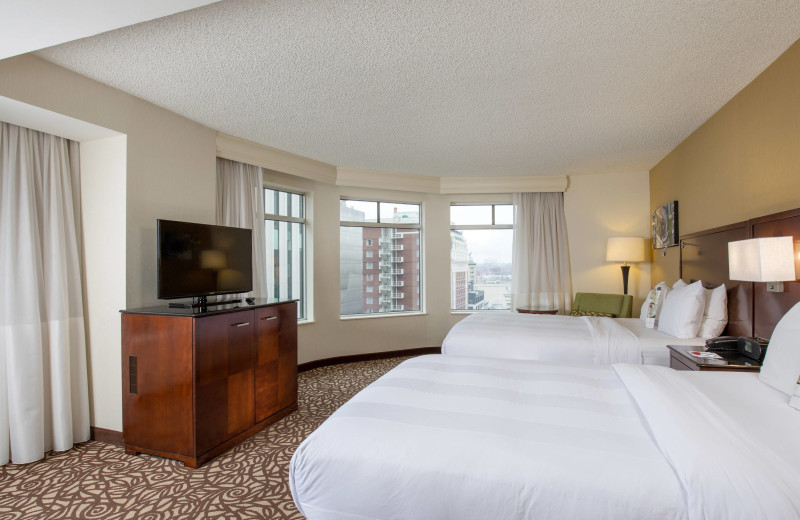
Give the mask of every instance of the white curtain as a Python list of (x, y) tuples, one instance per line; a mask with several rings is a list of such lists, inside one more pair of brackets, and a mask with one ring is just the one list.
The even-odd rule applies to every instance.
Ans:
[(564, 208), (563, 192), (551, 193), (514, 193), (513, 200), (515, 211), (515, 220), (513, 246), (513, 271), (512, 306), (534, 306), (568, 312), (571, 307), (571, 283), (570, 264)]
[(216, 220), (219, 225), (252, 229), (253, 261), (253, 290), (251, 294), (259, 299), (268, 297), (267, 286), (265, 231), (262, 168), (225, 159), (217, 158), (217, 201)]
[(90, 435), (86, 353), (80, 256), (80, 202), (78, 156), (78, 144), (62, 138), (0, 122), (0, 463), (27, 463), (43, 458), (48, 450), (69, 450), (74, 443), (88, 440)]

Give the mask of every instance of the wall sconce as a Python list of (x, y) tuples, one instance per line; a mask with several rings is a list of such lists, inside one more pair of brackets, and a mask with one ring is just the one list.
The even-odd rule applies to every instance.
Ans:
[(756, 282), (767, 282), (767, 292), (784, 292), (783, 282), (796, 280), (794, 260), (793, 237), (781, 237), (757, 238), (728, 243), (729, 265), (729, 276), (731, 280), (736, 280)]
[(630, 267), (627, 262), (641, 262), (645, 260), (644, 249), (644, 238), (640, 237), (610, 237), (607, 242), (607, 253), (606, 260), (609, 261), (623, 262), (625, 264), (621, 267), (622, 273), (624, 294), (628, 295), (628, 278)]

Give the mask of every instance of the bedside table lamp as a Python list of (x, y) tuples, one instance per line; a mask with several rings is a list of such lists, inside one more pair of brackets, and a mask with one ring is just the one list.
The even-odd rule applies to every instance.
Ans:
[(627, 262), (641, 262), (645, 260), (644, 247), (644, 238), (640, 237), (612, 237), (608, 239), (606, 260), (625, 263), (621, 267), (622, 273), (624, 294), (628, 295), (628, 278), (630, 267)]
[(758, 282), (767, 282), (767, 292), (784, 292), (783, 282), (796, 280), (794, 257), (793, 237), (786, 236), (782, 237), (756, 238), (728, 243), (729, 263), (729, 276), (731, 280)]

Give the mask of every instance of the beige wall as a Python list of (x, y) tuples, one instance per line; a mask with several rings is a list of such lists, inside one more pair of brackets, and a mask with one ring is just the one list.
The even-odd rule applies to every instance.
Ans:
[[(679, 200), (680, 233), (684, 234), (721, 226), (759, 216), (800, 207), (800, 80), (800, 41), (794, 44), (760, 75), (650, 171), (650, 210), (673, 200)], [(679, 258), (677, 248), (670, 248), (666, 257), (656, 256), (652, 276), (653, 284), (665, 279), (670, 283), (678, 278)]]
[[(277, 172), (266, 172), (264, 178), (266, 185), (302, 191), (310, 197), (309, 255), (314, 259), (310, 267), (313, 271), (313, 322), (300, 325), (299, 335), (299, 361), (304, 362), (338, 356), (432, 346), (439, 346), (452, 325), (464, 317), (463, 313), (455, 314), (450, 312), (449, 239), (449, 209), (451, 202), (510, 202), (510, 195), (438, 195), (396, 191), (342, 187), (307, 180)], [(339, 313), (339, 243), (338, 204), (341, 197), (388, 200), (421, 203), (423, 207), (423, 228), (424, 314), (417, 316), (394, 316), (341, 319)], [(573, 291), (621, 293), (622, 285), (619, 264), (605, 262), (606, 239), (612, 236), (647, 236), (649, 228), (648, 211), (648, 174), (644, 172), (636, 174), (620, 174), (572, 177), (564, 199), (571, 256)], [(630, 292), (634, 297), (636, 314), (650, 287), (649, 263), (640, 263), (631, 269)]]
[[(102, 227), (95, 219), (113, 220), (117, 235), (111, 237), (110, 242), (125, 241), (124, 253), (118, 266), (108, 266), (104, 273), (107, 279), (98, 280), (94, 275), (87, 280), (91, 301), (87, 303), (91, 382), (91, 425), (114, 430), (121, 430), (121, 402), (119, 309), (156, 303), (155, 270), (156, 247), (155, 222), (158, 217), (212, 223), (215, 218), (215, 180), (216, 132), (208, 128), (132, 96), (51, 64), (34, 56), (26, 55), (0, 61), (0, 95), (122, 133), (126, 142), (125, 164), (121, 172), (117, 162), (110, 159), (105, 170), (102, 164), (90, 162), (82, 197), (88, 209), (84, 229), (89, 246), (88, 267), (101, 259), (96, 240)], [(111, 200), (95, 200), (106, 196), (101, 186), (90, 186), (94, 181), (107, 183), (114, 188), (108, 195)], [(124, 290), (121, 294), (108, 294), (95, 301), (100, 284), (109, 292)], [(102, 209), (109, 204), (118, 204), (109, 215)], [(118, 222), (119, 211), (125, 211), (122, 223)], [(111, 320), (111, 324), (101, 324), (97, 320)], [(98, 308), (97, 304), (114, 308)]]
[[(450, 313), (449, 238), (449, 208), (451, 202), (511, 202), (510, 195), (438, 195), (388, 190), (343, 187), (321, 182), (316, 182), (269, 170), (263, 177), (267, 186), (303, 191), (308, 197), (310, 246), (307, 254), (314, 260), (309, 265), (314, 280), (308, 284), (313, 287), (312, 322), (301, 324), (299, 330), (299, 363), (338, 356), (423, 347), (439, 346), (450, 328), (466, 315)], [(401, 202), (421, 203), (423, 214), (423, 314), (417, 315), (346, 318), (340, 318), (339, 301), (340, 288), (339, 271), (339, 201), (341, 197), (360, 199), (380, 199)]]
[[(29, 55), (0, 61), (0, 95), (124, 133), (126, 149), (124, 172), (111, 160), (104, 171), (102, 161), (91, 164), (86, 180), (84, 195), (91, 224), (84, 228), (96, 238), (108, 230), (93, 219), (106, 217), (120, 227), (116, 240), (124, 240), (124, 253), (117, 249), (119, 264), (89, 276), (90, 350), (93, 426), (121, 430), (120, 346), (118, 308), (157, 304), (155, 282), (155, 219), (162, 218), (214, 223), (216, 135), (214, 131), (148, 103)], [(266, 172), (265, 179), (269, 184), (303, 190), (310, 195), (309, 207), (312, 268), (313, 322), (300, 326), (300, 362), (345, 355), (440, 345), (450, 327), (465, 316), (449, 312), (449, 206), (451, 202), (510, 202), (510, 195), (440, 195), (335, 186), (276, 172)], [(424, 311), (423, 315), (342, 320), (339, 316), (339, 251), (338, 206), (340, 196), (421, 202), (424, 215)], [(606, 237), (618, 234), (640, 234), (647, 203), (647, 175), (612, 175), (601, 178), (577, 177), (565, 195), (574, 276), (573, 291), (620, 292), (619, 266), (604, 262)], [(633, 269), (632, 289), (640, 297), (646, 286), (641, 279), (644, 264)], [(89, 244), (87, 270), (103, 260), (96, 242)], [(125, 294), (96, 295), (106, 276), (110, 290)], [(109, 200), (101, 200), (105, 186), (110, 189)]]
[(155, 303), (155, 258), (156, 254), (155, 219), (163, 218), (210, 223), (215, 221), (215, 180), (216, 132), (206, 127), (115, 89), (101, 84), (30, 55), (25, 55), (0, 61), (0, 95), (117, 131), (127, 136), (126, 188), (127, 192), (126, 262), (127, 266), (127, 306), (132, 307)]
[[(648, 198), (649, 188), (648, 173), (635, 173), (572, 176), (565, 197), (565, 211), (567, 220), (573, 288), (574, 292), (622, 293), (621, 263), (605, 261), (607, 238), (618, 236), (638, 236), (647, 238), (649, 234)], [(629, 293), (634, 297), (633, 316), (638, 316), (639, 310), (650, 289), (650, 243), (647, 239), (646, 252), (647, 262), (632, 264), (629, 277)]]

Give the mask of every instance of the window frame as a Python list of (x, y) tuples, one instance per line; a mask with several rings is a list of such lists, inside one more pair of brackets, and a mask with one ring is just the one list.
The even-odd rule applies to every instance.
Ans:
[[(387, 200), (367, 199), (362, 199), (346, 197), (340, 197), (340, 202), (352, 201), (357, 202), (368, 202), (375, 203), (378, 207), (376, 222), (354, 221), (341, 220), (341, 215), (339, 219), (340, 226), (351, 227), (365, 227), (388, 228), (398, 228), (417, 229), (422, 230), (422, 202), (407, 202)], [(380, 204), (415, 205), (419, 207), (419, 223), (384, 223), (380, 222)]]
[[(496, 224), (496, 206), (511, 206), (513, 212), (513, 203), (505, 202), (451, 202), (449, 207), (457, 206), (461, 207), (468, 206), (491, 206), (491, 224), (460, 225), (451, 223), (449, 227), (450, 231), (481, 230), (514, 230), (514, 222), (511, 224)], [(453, 313), (493, 312), (510, 312), (514, 308), (504, 309), (454, 309), (452, 299), (450, 305), (450, 312)], [(451, 257), (449, 270), (452, 274), (452, 259)], [(515, 221), (516, 215), (514, 211), (511, 218)], [(512, 270), (513, 268), (513, 257), (512, 259)], [(453, 290), (451, 286), (451, 295)]]
[[(385, 199), (369, 199), (341, 196), (340, 203), (350, 201), (372, 203), (376, 205), (376, 222), (342, 220), (340, 213), (339, 222), (340, 227), (404, 229), (413, 229), (418, 230), (418, 251), (422, 251), (424, 243), (422, 239), (423, 229), (423, 203), (419, 201), (410, 202)], [(424, 280), (424, 263), (420, 260), (425, 256), (420, 254), (419, 268), (417, 270), (417, 279), (418, 298), (420, 302), (418, 310), (408, 310), (384, 312), (379, 312), (369, 309), (362, 313), (354, 314), (342, 314), (340, 308), (340, 319), (382, 318), (424, 314), (423, 286)], [(418, 207), (418, 223), (381, 222), (381, 216), (380, 212), (381, 204), (413, 205)], [(362, 248), (366, 246), (366, 242), (362, 242)]]
[(514, 223), (510, 224), (496, 224), (496, 206), (512, 206), (514, 205), (507, 202), (477, 203), (470, 203), (455, 202), (450, 203), (450, 207), (457, 206), (463, 207), (466, 206), (491, 206), (492, 223), (490, 224), (464, 225), (450, 224), (450, 230), (470, 230), (493, 229), (514, 229)]
[(307, 259), (308, 255), (308, 235), (310, 227), (308, 220), (308, 206), (309, 194), (302, 191), (262, 184), (262, 202), (265, 201), (267, 190), (301, 196), (302, 198), (302, 213), (305, 217), (294, 217), (275, 214), (267, 212), (266, 204), (264, 208), (264, 218), (265, 226), (268, 221), (275, 221), (289, 223), (303, 224), (302, 243), (302, 248), (303, 254), (300, 263), (302, 274), (301, 282), (302, 292), (302, 297), (298, 299), (302, 305), (298, 305), (298, 323), (308, 322), (312, 321), (309, 311), (310, 286), (309, 281), (309, 272)]

